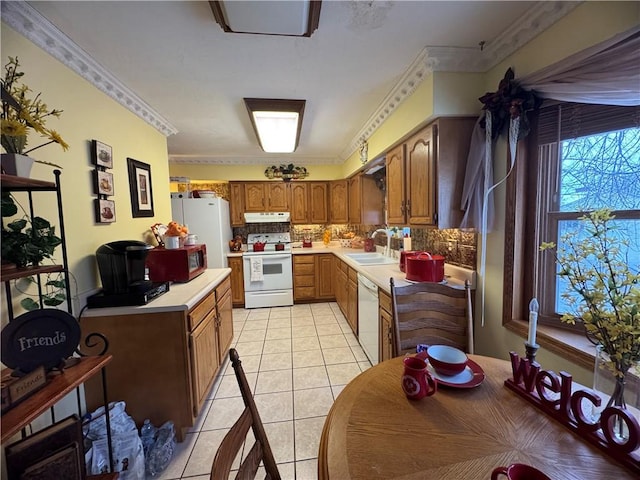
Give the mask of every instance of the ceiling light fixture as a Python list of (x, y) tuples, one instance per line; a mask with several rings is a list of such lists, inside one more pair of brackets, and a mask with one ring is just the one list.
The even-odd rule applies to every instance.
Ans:
[(219, 1), (209, 1), (210, 6), (215, 20), (225, 32), (234, 33), (256, 34), (286, 36), (310, 37), (318, 27), (322, 0), (255, 1), (237, 1), (221, 0)]
[(253, 127), (262, 149), (268, 153), (293, 153), (298, 146), (303, 116), (306, 100), (263, 99), (253, 98), (245, 98), (244, 101), (250, 117)]

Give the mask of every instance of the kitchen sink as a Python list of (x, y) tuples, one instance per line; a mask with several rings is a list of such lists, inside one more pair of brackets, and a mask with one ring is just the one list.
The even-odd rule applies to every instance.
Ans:
[(351, 259), (361, 265), (374, 265), (393, 264), (397, 264), (400, 260), (385, 256), (379, 253), (372, 252), (370, 253), (361, 253), (345, 254), (345, 256)]

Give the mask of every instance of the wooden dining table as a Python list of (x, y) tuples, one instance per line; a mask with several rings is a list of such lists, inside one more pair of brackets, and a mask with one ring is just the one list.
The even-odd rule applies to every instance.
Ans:
[(481, 384), (471, 388), (446, 387), (439, 385), (435, 395), (418, 400), (409, 400), (402, 390), (403, 357), (397, 357), (381, 363), (363, 372), (346, 386), (335, 401), (326, 419), (320, 441), (318, 463), (318, 479), (346, 480), (351, 479), (403, 479), (472, 480), (489, 479), (494, 468), (515, 463), (523, 463), (535, 466), (553, 480), (612, 480), (637, 479), (636, 475), (561, 424), (546, 415), (505, 386), (503, 381), (512, 377), (511, 364), (504, 360), (469, 354), (470, 359), (482, 368), (486, 377)]

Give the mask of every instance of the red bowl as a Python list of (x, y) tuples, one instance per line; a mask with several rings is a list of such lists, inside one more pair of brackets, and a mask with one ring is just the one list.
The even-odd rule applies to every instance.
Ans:
[(435, 345), (428, 347), (426, 352), (430, 363), (438, 374), (445, 376), (453, 376), (462, 372), (466, 367), (468, 359), (467, 355), (463, 351), (456, 348), (444, 345)]

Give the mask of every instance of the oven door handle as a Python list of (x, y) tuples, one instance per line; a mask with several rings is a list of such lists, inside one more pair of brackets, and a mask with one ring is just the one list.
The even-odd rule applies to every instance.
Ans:
[[(289, 255), (266, 255), (262, 256), (263, 262), (269, 260), (288, 259), (292, 258), (291, 257), (290, 253)], [(250, 261), (251, 256), (246, 256), (248, 257), (243, 257), (249, 261)]]

